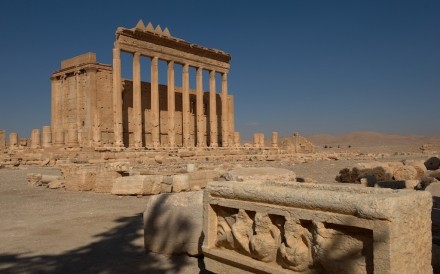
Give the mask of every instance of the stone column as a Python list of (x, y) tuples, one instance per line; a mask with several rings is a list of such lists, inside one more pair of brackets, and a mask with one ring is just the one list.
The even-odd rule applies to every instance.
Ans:
[(160, 127), (159, 114), (159, 92), (158, 69), (158, 57), (153, 57), (151, 61), (151, 115), (152, 123), (151, 121), (152, 127), (152, 141), (154, 149), (160, 147), (160, 130), (159, 125)]
[(278, 148), (278, 132), (272, 132), (272, 147), (274, 148)]
[(78, 146), (78, 132), (75, 124), (73, 123), (69, 125), (67, 140), (67, 145), (70, 147)]
[(51, 77), (51, 125), (53, 129), (57, 129), (56, 128), (58, 125), (58, 120), (57, 122), (58, 116), (58, 107), (59, 109), (58, 100), (58, 96), (59, 96), (58, 92), (58, 88), (59, 86), (58, 81), (56, 77)]
[[(60, 146), (64, 145), (65, 141), (64, 136), (64, 121), (65, 115), (64, 117), (66, 105), (64, 103), (64, 98), (66, 93), (67, 86), (66, 79), (66, 75), (64, 75), (60, 77), (58, 84), (57, 106), (57, 110), (56, 127), (54, 130), (54, 134), (55, 144), (59, 145)], [(63, 139), (58, 139), (61, 138)]]
[(197, 124), (197, 147), (205, 147), (206, 145), (206, 141), (205, 137), (206, 133), (204, 120), (203, 99), (204, 92), (203, 91), (203, 68), (197, 68), (196, 79), (196, 102)]
[(264, 133), (260, 133), (259, 136), (259, 142), (260, 144), (258, 145), (262, 148), (266, 147), (265, 146)]
[(5, 149), (6, 147), (6, 131), (4, 130), (0, 130), (0, 150)]
[(188, 63), (183, 65), (182, 76), (182, 131), (183, 143), (183, 147), (190, 147), (190, 112), (190, 108), (189, 85), (189, 67)]
[(257, 148), (258, 148), (260, 144), (259, 139), (259, 135), (258, 133), (254, 133), (253, 137), (254, 147)]
[(229, 133), (229, 128), (230, 126), (228, 122), (229, 117), (228, 119), (229, 114), (228, 109), (228, 93), (227, 78), (227, 74), (226, 72), (222, 74), (222, 90), (221, 97), (222, 107), (221, 120), (222, 140), (222, 147), (228, 147), (228, 139), (230, 138)]
[(52, 143), (52, 136), (51, 127), (49, 126), (43, 126), (42, 135), (42, 146), (45, 148), (51, 147)]
[(40, 142), (41, 139), (40, 134), (40, 130), (38, 129), (33, 129), (31, 133), (31, 148), (35, 149), (40, 148), (41, 143)]
[(133, 55), (133, 113), (132, 111), (133, 117), (132, 116), (133, 126), (133, 131), (134, 147), (138, 148), (142, 146), (142, 121), (141, 98), (141, 84), (140, 61), (140, 53), (136, 51)]
[(121, 74), (121, 70), (120, 49), (116, 47), (113, 50), (113, 108), (114, 130), (114, 147), (123, 147), (123, 138), (122, 115), (122, 91)]
[(100, 146), (101, 144), (101, 127), (100, 120), (101, 122), (100, 115), (100, 114), (97, 110), (94, 114), (93, 119), (93, 128), (92, 132), (93, 136), (92, 135), (93, 142), (95, 146)]
[(240, 138), (240, 133), (238, 132), (234, 132), (234, 146), (236, 147), (240, 147), (241, 144), (239, 143), (241, 143)]
[(175, 86), (174, 65), (174, 61), (169, 61), (168, 64), (167, 78), (168, 90), (167, 89), (168, 97), (168, 103), (167, 101), (168, 107), (168, 136), (169, 146), (172, 147), (176, 147), (175, 136)]
[(82, 128), (83, 130), (81, 119), (81, 110), (83, 106), (81, 105), (81, 101), (82, 91), (79, 79), (80, 77), (80, 71), (76, 71), (74, 72), (75, 82), (76, 102), (76, 126), (78, 133), (78, 140), (82, 145)]
[(90, 83), (89, 87), (88, 105), (87, 103), (88, 113), (86, 121), (86, 126), (89, 130), (88, 135), (90, 146), (99, 146), (101, 142), (99, 113), (97, 98), (97, 84), (96, 80), (97, 70), (95, 67), (86, 69)]
[(235, 124), (234, 117), (234, 98), (232, 95), (228, 95), (228, 115), (229, 129), (230, 139), (234, 144), (234, 135), (235, 129), (234, 122)]
[(210, 72), (210, 98), (209, 105), (210, 113), (209, 117), (210, 131), (210, 147), (216, 147), (218, 146), (217, 125), (216, 102), (216, 92), (215, 73), (217, 73), (213, 70), (211, 71)]
[(11, 132), (9, 135), (9, 146), (10, 148), (14, 148), (18, 147), (18, 134), (15, 132)]

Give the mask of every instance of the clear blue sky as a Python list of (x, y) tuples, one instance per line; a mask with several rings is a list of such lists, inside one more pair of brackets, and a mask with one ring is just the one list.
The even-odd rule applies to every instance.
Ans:
[(224, 50), (232, 55), (231, 68), (229, 75), (229, 90), (235, 97), (236, 128), (246, 139), (253, 132), (270, 132), (276, 130), (282, 135), (289, 135), (297, 131), (305, 135), (319, 133), (339, 134), (352, 131), (378, 131), (387, 133), (428, 135), (440, 133), (440, 1), (207, 1), (75, 1), (1, 1), (0, 6), (0, 96), (0, 129), (19, 132), (22, 137), (29, 136), (32, 128), (39, 128), (50, 123), (50, 74), (60, 68), (60, 61), (88, 51), (96, 52), (99, 63), (111, 64), (114, 35), (117, 26), (133, 28), (139, 19), (169, 28), (172, 35), (200, 45)]

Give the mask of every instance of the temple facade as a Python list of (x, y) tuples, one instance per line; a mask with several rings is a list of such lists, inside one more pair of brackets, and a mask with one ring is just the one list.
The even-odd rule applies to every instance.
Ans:
[[(228, 83), (227, 76), (229, 71), (231, 56), (223, 51), (202, 47), (172, 36), (167, 28), (163, 30), (158, 25), (155, 29), (150, 23), (146, 27), (141, 20), (133, 29), (117, 28), (113, 51), (113, 65), (99, 64), (94, 53), (87, 53), (61, 62), (61, 69), (53, 73), (51, 77), (52, 102), (51, 107), (51, 127), (52, 143), (56, 146), (109, 147), (157, 148), (166, 147), (227, 147), (234, 146), (234, 138), (238, 133), (234, 132), (234, 105), (233, 96), (228, 93)], [(132, 79), (122, 79), (121, 52), (128, 53), (132, 58)], [(166, 85), (159, 84), (159, 61), (166, 62)], [(195, 71), (195, 89), (190, 89), (190, 67)], [(141, 81), (141, 70), (149, 70), (150, 82)], [(150, 61), (148, 68), (141, 68), (141, 56)], [(220, 79), (221, 83), (219, 93), (216, 89), (216, 79)], [(176, 77), (181, 77), (182, 86), (176, 86)], [(209, 87), (208, 91), (204, 90), (204, 80)], [(209, 74), (209, 79), (203, 79), (204, 70), (205, 75)], [(175, 70), (181, 72), (182, 75), (176, 75)]]

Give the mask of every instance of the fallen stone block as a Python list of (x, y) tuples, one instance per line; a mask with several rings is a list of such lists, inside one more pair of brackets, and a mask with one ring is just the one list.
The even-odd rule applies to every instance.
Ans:
[(227, 181), (240, 181), (253, 180), (263, 181), (286, 182), (294, 182), (296, 178), (296, 174), (294, 172), (287, 169), (270, 167), (250, 167), (246, 168), (240, 168), (234, 169), (230, 171), (224, 176)]
[(41, 186), (42, 184), (42, 174), (40, 173), (28, 173), (26, 179), (27, 177), (28, 185), (33, 186)]
[(204, 189), (209, 181), (217, 180), (223, 173), (222, 171), (214, 170), (198, 170), (187, 174), (187, 175), (189, 179), (189, 188), (192, 190), (197, 190)]
[(48, 188), (53, 189), (64, 188), (65, 186), (65, 180), (61, 179), (57, 179), (57, 180), (50, 181), (47, 185)]
[(110, 193), (114, 182), (118, 178), (122, 177), (121, 173), (120, 173), (116, 171), (110, 171), (102, 171), (97, 173), (96, 176), (96, 182), (95, 186), (94, 191), (100, 193)]
[(203, 191), (195, 191), (193, 192), (187, 192), (168, 194), (161, 194), (149, 197), (147, 207), (143, 215), (144, 225), (144, 237), (145, 247), (147, 251), (170, 255), (173, 254), (188, 254), (192, 256), (197, 256), (202, 255), (201, 250), (201, 245), (203, 241), (202, 227), (203, 225)]
[(120, 195), (149, 195), (156, 194), (160, 193), (161, 189), (161, 183), (163, 180), (163, 175), (135, 175), (133, 176), (128, 176), (116, 178), (111, 190), (111, 194)]
[(72, 172), (67, 176), (65, 178), (66, 182), (65, 183), (65, 189), (69, 191), (90, 191), (94, 189), (95, 188), (96, 178), (96, 173), (93, 168), (83, 168), (85, 169), (80, 168), (76, 172)]
[(165, 183), (162, 187), (163, 187), (165, 191), (169, 191), (169, 186), (171, 186), (171, 188), (170, 192), (176, 193), (184, 191), (188, 191), (190, 188), (189, 179), (188, 174), (178, 174), (174, 175), (168, 176), (164, 179)]

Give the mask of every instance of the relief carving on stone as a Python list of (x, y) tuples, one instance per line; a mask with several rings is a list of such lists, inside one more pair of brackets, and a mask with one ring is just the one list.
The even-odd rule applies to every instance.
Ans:
[(215, 244), (217, 248), (234, 251), (259, 261), (276, 265), (294, 272), (307, 272), (315, 271), (329, 273), (372, 273), (372, 235), (369, 230), (346, 226), (336, 225), (264, 213), (232, 208), (216, 206), (215, 209), (217, 217), (217, 238)]

